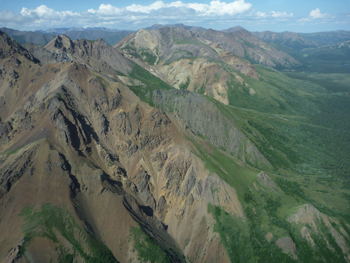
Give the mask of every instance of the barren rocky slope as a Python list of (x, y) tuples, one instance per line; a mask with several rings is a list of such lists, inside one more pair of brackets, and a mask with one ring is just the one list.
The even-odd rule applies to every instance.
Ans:
[[(114, 47), (156, 76), (178, 89), (184, 89), (210, 96), (227, 105), (233, 105), (233, 101), (243, 93), (254, 95), (257, 91), (250, 85), (251, 81), (265, 79), (258, 74), (256, 67), (247, 60), (251, 58), (254, 62), (273, 67), (277, 65), (288, 67), (301, 65), (300, 63), (286, 53), (279, 51), (270, 45), (262, 41), (241, 27), (234, 32), (229, 33), (212, 30), (200, 31), (190, 31), (185, 28), (162, 28), (150, 31), (143, 29), (126, 37)], [(260, 94), (255, 97), (265, 96)], [(235, 89), (242, 92), (234, 91)]]
[[(177, 213), (176, 203), (191, 199), (190, 204), (197, 203), (191, 192), (196, 190), (199, 197), (202, 193), (201, 184), (197, 184), (196, 161), (180, 142), (174, 125), (165, 114), (142, 103), (120, 83), (111, 83), (106, 80), (101, 81), (95, 73), (76, 63), (64, 63), (39, 67), (16, 53), (12, 56), (20, 62), (20, 66), (16, 68), (16, 75), (11, 80), (18, 93), (27, 95), (18, 97), (28, 101), (22, 106), (6, 81), (2, 82), (2, 99), (6, 101), (6, 106), (1, 108), (1, 117), (9, 128), (2, 134), (3, 150), (14, 147), (22, 148), (16, 153), (2, 156), (2, 223), (2, 233), (9, 233), (2, 236), (2, 255), (12, 246), (19, 244), (23, 237), (20, 226), (21, 220), (11, 220), (12, 214), (5, 211), (12, 211), (17, 214), (26, 206), (48, 202), (54, 205), (67, 205), (67, 209), (75, 215), (75, 220), (81, 222), (80, 226), (90, 231), (92, 235), (103, 240), (121, 262), (137, 257), (128, 248), (131, 244), (125, 243), (131, 226), (137, 227), (137, 221), (153, 236), (170, 244), (174, 251), (178, 250), (175, 242), (164, 230), (174, 231), (165, 224), (165, 216), (170, 212)], [(40, 246), (30, 245), (25, 256), (36, 259), (40, 256)], [(14, 65), (5, 57), (2, 77), (6, 79), (11, 78), (7, 72)], [(188, 177), (194, 180), (192, 188), (186, 185), (186, 191), (182, 190), (181, 182)], [(178, 177), (169, 181), (166, 175), (173, 173)], [(33, 69), (25, 75), (25, 63)], [(173, 261), (181, 261), (181, 257), (174, 255)], [(180, 195), (184, 197), (173, 200), (172, 196)], [(32, 80), (30, 85), (23, 85), (27, 80)], [(24, 191), (26, 195), (17, 195), (18, 191)], [(120, 241), (114, 240), (113, 236), (120, 236)], [(55, 247), (51, 244), (50, 250), (54, 252)], [(163, 147), (164, 154), (159, 155)], [(122, 224), (115, 225), (115, 220)]]
[[(10, 39), (3, 33), (1, 49), (13, 50), (2, 55), (1, 88), (1, 126), (2, 160), (1, 195), (2, 209), (1, 216), (2, 248), (0, 252), (3, 259), (9, 249), (23, 242), (22, 219), (18, 215), (25, 207), (30, 206), (40, 210), (40, 203), (50, 203), (55, 206), (65, 205), (79, 226), (92, 236), (103, 241), (121, 263), (137, 257), (132, 249), (134, 242), (126, 242), (130, 231), (130, 227), (140, 227), (158, 243), (171, 261), (182, 261), (181, 253), (193, 257), (199, 253), (198, 261), (214, 260), (218, 257), (227, 257), (218, 235), (213, 232), (213, 219), (207, 212), (208, 203), (224, 206), (231, 215), (244, 217), (235, 190), (218, 177), (205, 170), (202, 161), (192, 152), (188, 142), (179, 131), (181, 125), (178, 120), (166, 115), (163, 111), (153, 108), (142, 102), (122, 83), (111, 81), (75, 62), (65, 62), (40, 66), (30, 54), (13, 42), (7, 43)], [(26, 251), (24, 256), (29, 259), (44, 259), (47, 255), (41, 255), (42, 238), (36, 237), (28, 245), (24, 244)], [(61, 256), (55, 249), (55, 242), (46, 245), (50, 256)], [(214, 186), (220, 188), (217, 200), (209, 188)], [(68, 254), (73, 252), (65, 240), (58, 243), (66, 247)], [(77, 259), (87, 259), (81, 253)], [(65, 236), (57, 238), (64, 240)]]
[(122, 74), (127, 74), (131, 70), (132, 66), (130, 61), (124, 58), (123, 54), (120, 53), (109, 45), (105, 43), (103, 39), (99, 39), (94, 41), (82, 40), (77, 40), (73, 41), (68, 37), (64, 35), (59, 35), (45, 46), (45, 49), (53, 53), (62, 53), (66, 54), (69, 58), (78, 63), (86, 66), (91, 69), (109, 76), (111, 77), (115, 77)]
[[(259, 260), (300, 261), (317, 256), (319, 260), (335, 257), (340, 261), (349, 261), (349, 226), (342, 221), (332, 219), (311, 206), (300, 206), (299, 201), (285, 194), (283, 188), (261, 169), (272, 170), (271, 165), (248, 137), (239, 124), (246, 121), (217, 101), (189, 91), (177, 91), (144, 70), (102, 41), (90, 42), (84, 40), (72, 41), (67, 37), (59, 36), (46, 46), (46, 50), (35, 49), (38, 58), (0, 31), (0, 234), (0, 260), (7, 262), (145, 262), (253, 262)], [(68, 61), (55, 61), (47, 59), (47, 52), (55, 53)], [(282, 201), (289, 217), (277, 213)], [(326, 242), (330, 247), (324, 252)]]
[(176, 88), (185, 89), (212, 96), (219, 101), (229, 105), (228, 94), (228, 87), (226, 83), (232, 81), (238, 83), (243, 84), (242, 74), (257, 80), (259, 77), (253, 65), (247, 61), (227, 51), (217, 43), (209, 43), (205, 40), (200, 38), (194, 33), (184, 28), (160, 28), (162, 29), (149, 31), (143, 29), (126, 37), (119, 43), (115, 47), (122, 52), (128, 57), (147, 69), (153, 74)]
[(221, 32), (213, 30), (208, 30), (204, 32), (198, 32), (198, 36), (209, 41), (214, 41), (218, 43), (224, 47), (226, 51), (232, 52), (238, 56), (246, 58), (252, 62), (262, 64), (271, 67), (281, 66), (284, 67), (290, 67), (299, 66), (301, 62), (299, 62), (285, 52), (279, 51), (272, 46), (256, 37), (250, 32), (240, 27), (233, 27), (235, 28), (230, 28)]

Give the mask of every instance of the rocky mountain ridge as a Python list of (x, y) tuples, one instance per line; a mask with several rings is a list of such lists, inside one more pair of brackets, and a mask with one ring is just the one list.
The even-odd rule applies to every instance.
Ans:
[(247, 61), (227, 51), (216, 43), (208, 43), (187, 29), (183, 28), (161, 28), (163, 29), (149, 31), (145, 30), (141, 30), (134, 34), (130, 35), (119, 43), (115, 47), (122, 52), (128, 57), (147, 69), (153, 74), (175, 87), (195, 91), (214, 96), (214, 98), (228, 105), (227, 87), (225, 83), (233, 78), (237, 82), (243, 84), (243, 80), (240, 76), (241, 73), (257, 80), (259, 77), (253, 65)]
[(292, 67), (300, 65), (300, 62), (299, 62), (289, 55), (274, 48), (273, 46), (269, 45), (258, 38), (248, 31), (240, 27), (233, 30), (228, 30), (227, 33), (213, 30), (210, 29), (204, 32), (197, 34), (202, 38), (208, 41), (216, 42), (222, 46), (226, 51), (232, 52), (238, 56), (245, 58), (252, 62), (262, 64), (271, 67), (281, 66), (286, 67)]
[[(21, 147), (17, 154), (3, 155), (1, 192), (3, 208), (1, 219), (8, 228), (13, 230), (12, 236), (14, 240), (10, 242), (8, 234), (0, 242), (7, 245), (3, 246), (2, 254), (22, 238), (18, 220), (10, 224), (7, 210), (16, 204), (17, 211), (32, 203), (28, 200), (36, 202), (51, 202), (56, 205), (67, 204), (68, 211), (78, 214), (74, 219), (84, 223), (80, 227), (91, 228), (94, 237), (101, 236), (113, 253), (117, 256), (119, 243), (110, 238), (114, 236), (126, 236), (117, 228), (113, 231), (103, 229), (104, 221), (94, 216), (102, 213), (108, 218), (115, 218), (107, 210), (99, 205), (100, 198), (108, 198), (123, 216), (134, 218), (128, 222), (136, 228), (137, 223), (160, 244), (166, 243), (173, 249), (166, 253), (173, 263), (181, 260), (177, 246), (184, 248), (181, 244), (191, 236), (191, 242), (186, 244), (186, 253), (190, 255), (199, 251), (208, 251), (200, 258), (205, 261), (221, 253), (225, 258), (225, 252), (220, 244), (218, 235), (208, 231), (206, 236), (197, 236), (213, 222), (206, 212), (208, 202), (226, 207), (228, 213), (242, 217), (242, 209), (234, 190), (220, 179), (204, 171), (203, 164), (191, 151), (183, 137), (176, 127), (181, 127), (177, 120), (161, 111), (150, 107), (141, 101), (121, 83), (101, 79), (85, 66), (76, 62), (65, 62), (43, 65), (35, 64), (20, 50), (2, 58), (2, 63), (8, 66), (3, 69), (2, 80), (9, 78), (8, 68), (13, 67), (12, 56), (21, 61), (17, 74), (13, 79), (12, 86), (17, 87), (17, 94), (25, 94), (29, 99), (23, 109), (19, 100), (22, 96), (13, 96), (12, 87), (7, 87), (7, 81), (2, 81), (2, 100), (7, 102), (1, 109), (1, 118), (4, 124), (1, 138), (2, 150)], [(66, 40), (57, 39), (50, 46), (66, 52), (75, 60), (83, 59), (79, 44)], [(47, 189), (35, 199), (30, 198), (23, 202), (23, 196), (14, 194), (28, 184), (32, 184), (42, 179)], [(27, 248), (27, 256), (40, 259), (40, 251), (34, 244)], [(30, 190), (26, 190), (26, 195), (30, 196), (44, 186), (39, 183)], [(48, 191), (62, 183), (66, 185), (60, 193), (54, 191), (49, 195)], [(220, 189), (217, 194), (221, 199), (215, 199), (209, 189), (214, 186)], [(37, 178), (49, 173), (54, 177), (49, 180)], [(122, 261), (134, 256), (131, 254), (116, 257)], [(26, 72), (24, 67), (25, 63), (31, 65), (32, 71)], [(191, 207), (197, 207), (192, 214), (186, 211)], [(89, 210), (94, 219), (84, 216)], [(62, 195), (61, 201), (55, 200), (55, 195)], [(29, 86), (22, 85), (31, 79), (33, 80)], [(197, 239), (201, 239), (201, 246), (198, 247)], [(194, 225), (195, 221), (202, 221), (200, 225)], [(14, 105), (18, 105), (19, 109), (13, 111)], [(41, 162), (45, 170), (39, 169)]]

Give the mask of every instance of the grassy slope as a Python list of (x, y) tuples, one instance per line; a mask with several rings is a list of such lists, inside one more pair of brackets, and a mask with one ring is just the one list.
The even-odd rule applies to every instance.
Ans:
[[(40, 210), (35, 210), (31, 207), (24, 208), (21, 215), (26, 223), (23, 225), (24, 239), (25, 241), (20, 250), (20, 255), (24, 255), (26, 247), (33, 238), (40, 237), (44, 237), (50, 239), (57, 245), (56, 250), (58, 250), (59, 255), (58, 262), (73, 262), (75, 257), (79, 254), (86, 262), (118, 262), (114, 257), (110, 250), (100, 241), (88, 234), (78, 226), (73, 216), (69, 213), (65, 207), (56, 207), (49, 204), (43, 204)], [(71, 245), (72, 249), (67, 248), (67, 245), (62, 243), (61, 239), (57, 236), (61, 236)]]
[[(245, 84), (228, 83), (228, 90), (230, 106), (226, 106), (209, 97), (207, 98), (218, 107), (224, 115), (231, 119), (237, 115), (236, 124), (274, 166), (276, 173), (297, 174), (304, 174), (338, 175), (349, 176), (350, 166), (346, 159), (350, 146), (349, 135), (350, 121), (347, 113), (349, 109), (348, 96), (343, 94), (346, 89), (346, 78), (337, 82), (328, 79), (328, 86), (336, 85), (340, 82), (340, 87), (343, 93), (339, 94), (334, 90), (327, 90), (315, 83), (301, 79), (291, 78), (279, 72), (260, 65), (255, 65), (261, 78), (257, 80), (241, 75), (244, 79)], [(144, 82), (147, 78), (147, 87), (132, 87), (133, 91), (145, 101), (153, 106), (151, 95), (154, 90), (172, 88), (160, 80), (152, 81), (157, 78), (145, 71), (141, 67), (137, 67), (132, 76)], [(251, 87), (256, 93), (252, 95), (248, 92)], [(322, 83), (327, 84), (326, 78)], [(339, 76), (335, 74), (333, 79)]]
[[(316, 242), (316, 249), (312, 251), (300, 234), (301, 226), (289, 223), (285, 220), (297, 207), (306, 203), (311, 203), (319, 210), (343, 222), (349, 222), (349, 206), (343, 194), (350, 192), (344, 189), (339, 192), (341, 182), (328, 181), (332, 186), (325, 186), (323, 179), (317, 176), (296, 178), (271, 175), (280, 188), (275, 193), (259, 183), (256, 176), (258, 171), (247, 166), (239, 166), (233, 158), (214, 148), (211, 154), (198, 142), (191, 140), (195, 147), (193, 152), (205, 162), (205, 167), (210, 171), (217, 174), (237, 190), (238, 197), (243, 205), (246, 219), (232, 217), (220, 207), (208, 205), (208, 212), (212, 213), (216, 222), (214, 230), (218, 232), (232, 262), (293, 262), (292, 258), (284, 253), (274, 243), (281, 237), (290, 237), (295, 241), (297, 248), (297, 256), (303, 262), (323, 258), (330, 260), (337, 257), (340, 262), (344, 261), (340, 253), (333, 254), (330, 250), (324, 249), (326, 242), (315, 235), (313, 237)], [(272, 232), (273, 236), (270, 242), (265, 238), (268, 232)], [(327, 237), (332, 246), (339, 250), (333, 239)], [(257, 185), (258, 189), (253, 185)], [(327, 189), (327, 191), (319, 189)]]
[[(234, 228), (234, 219), (222, 215), (219, 208), (208, 207), (215, 217), (217, 222), (216, 227), (225, 243), (232, 242), (225, 245), (232, 260), (242, 261), (247, 256), (246, 251), (238, 247), (236, 255), (231, 249), (235, 247), (234, 243), (239, 244), (239, 238), (246, 240), (248, 251), (252, 248), (257, 258), (251, 257), (248, 261), (265, 260), (276, 262), (280, 260), (289, 261), (274, 251), (274, 257), (269, 259), (269, 253), (274, 250), (263, 237), (260, 226), (264, 227), (264, 221), (277, 232), (273, 233), (277, 237), (285, 231), (296, 241), (299, 260), (307, 262), (312, 259), (338, 260), (343, 261), (339, 248), (331, 237), (326, 236), (336, 250), (336, 254), (327, 250), (325, 242), (314, 236), (317, 242), (315, 251), (309, 249), (300, 235), (300, 229), (287, 223), (285, 219), (297, 206), (307, 203), (313, 204), (318, 210), (343, 222), (350, 222), (349, 203), (349, 192), (350, 182), (349, 177), (350, 165), (348, 161), (350, 136), (349, 129), (349, 98), (346, 93), (346, 76), (336, 80), (339, 75), (322, 76), (324, 80), (309, 82), (292, 79), (273, 71), (257, 67), (260, 74), (265, 78), (265, 82), (255, 82), (251, 79), (249, 83), (257, 92), (252, 99), (250, 95), (234, 96), (236, 100), (232, 104), (240, 107), (220, 106), (234, 112), (235, 116), (239, 116), (247, 121), (248, 125), (241, 127), (264, 155), (274, 166), (279, 175), (271, 175), (283, 192), (269, 197), (254, 191), (247, 191), (246, 194), (252, 196), (244, 199), (245, 207), (245, 213), (249, 219), (248, 230), (240, 229), (240, 234)], [(239, 236), (238, 240), (231, 240), (227, 237), (231, 230), (233, 236)], [(329, 89), (323, 90), (316, 86), (321, 83)], [(259, 239), (259, 247), (253, 244)], [(318, 77), (312, 74), (309, 79)], [(263, 208), (259, 213), (257, 207)], [(266, 83), (270, 83), (269, 88), (267, 89)], [(252, 207), (254, 207), (254, 216), (252, 212)], [(341, 93), (337, 92), (339, 87)], [(231, 220), (231, 224), (226, 223)]]
[[(291, 78), (286, 75), (257, 65), (258, 72), (264, 81), (258, 81), (247, 78), (245, 80), (256, 92), (253, 96), (247, 92), (243, 93), (239, 89), (232, 87), (231, 111), (235, 111), (235, 116), (239, 115), (248, 123), (241, 127), (247, 135), (273, 164), (276, 168), (281, 167), (302, 174), (312, 174), (319, 173), (328, 175), (332, 174), (344, 176), (349, 176), (350, 165), (345, 158), (349, 155), (350, 121), (349, 113), (350, 107), (350, 98), (347, 94), (350, 88), (347, 84), (348, 76), (337, 74), (330, 74), (317, 81), (312, 82), (304, 80), (318, 77), (314, 75), (308, 75), (303, 80), (298, 73), (299, 79)], [(289, 73), (289, 76), (295, 76), (296, 74)]]
[[(296, 244), (298, 258), (304, 262), (323, 258), (327, 261), (336, 258), (339, 262), (343, 261), (340, 251), (333, 238), (326, 235), (328, 240), (335, 249), (335, 254), (328, 250), (325, 241), (317, 236), (312, 236), (316, 243), (316, 249), (312, 251), (300, 234), (301, 226), (288, 223), (286, 219), (298, 206), (308, 203), (313, 205), (320, 211), (338, 220), (343, 224), (350, 222), (349, 190), (350, 182), (349, 177), (350, 165), (347, 160), (349, 153), (349, 129), (348, 113), (347, 80), (345, 76), (340, 80), (335, 80), (339, 75), (323, 76), (323, 80), (312, 81), (317, 75), (300, 76), (290, 73), (288, 76), (272, 69), (256, 65), (261, 80), (254, 80), (240, 74), (249, 86), (228, 82), (230, 106), (227, 106), (207, 96), (208, 101), (215, 104), (226, 117), (235, 119), (235, 123), (258, 148), (274, 167), (274, 171), (270, 175), (280, 189), (275, 194), (259, 184), (256, 176), (260, 171), (250, 166), (240, 166), (233, 157), (223, 151), (212, 146), (211, 154), (200, 144), (203, 138), (191, 139), (194, 146), (194, 153), (204, 161), (208, 170), (218, 175), (236, 189), (240, 201), (242, 202), (247, 220), (230, 217), (222, 208), (209, 205), (208, 212), (212, 213), (216, 221), (215, 231), (219, 233), (223, 243), (232, 261), (247, 262), (267, 261), (272, 262), (287, 262), (292, 260), (290, 255), (284, 254), (275, 244), (279, 237), (290, 236)], [(144, 96), (148, 89), (136, 91), (141, 98), (152, 105), (151, 96)], [(266, 235), (270, 231), (273, 235), (271, 242), (267, 242)], [(167, 87), (163, 83), (151, 90)], [(255, 92), (252, 96), (249, 92), (249, 88), (253, 88)], [(253, 183), (259, 186), (259, 191), (254, 188)], [(338, 87), (342, 93), (338, 94)], [(328, 84), (328, 89), (323, 87)]]
[[(131, 227), (130, 233), (133, 238), (135, 242), (134, 248), (138, 251), (138, 261), (144, 263), (149, 262), (153, 263), (158, 262), (170, 263), (172, 261), (165, 251), (169, 249), (158, 244), (140, 228), (135, 227)], [(183, 255), (178, 255), (182, 263), (186, 261)]]
[(129, 87), (136, 95), (140, 97), (141, 100), (148, 103), (149, 105), (154, 106), (152, 99), (152, 92), (158, 89), (169, 89), (174, 88), (149, 72), (140, 66), (138, 64), (134, 63), (134, 68), (132, 72), (130, 73), (130, 77), (140, 80), (141, 82), (145, 84), (145, 86), (129, 86)]
[(350, 67), (343, 64), (350, 64), (350, 51), (347, 49), (340, 49), (336, 47), (325, 47), (305, 49), (299, 52), (296, 50), (283, 45), (271, 43), (276, 49), (283, 51), (287, 53), (295, 58), (302, 63), (302, 66), (291, 69), (293, 70), (282, 68), (281, 66), (280, 70), (308, 73), (320, 73), (324, 74), (333, 73), (350, 73)]

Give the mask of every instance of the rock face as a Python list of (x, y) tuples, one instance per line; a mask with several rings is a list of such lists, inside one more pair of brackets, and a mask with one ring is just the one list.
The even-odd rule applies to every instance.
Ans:
[(170, 90), (168, 91), (156, 91), (153, 95), (153, 99), (156, 105), (164, 109), (170, 108), (176, 111), (176, 116), (183, 121), (182, 124), (183, 128), (190, 129), (192, 133), (199, 134), (211, 143), (217, 147), (225, 148), (227, 152), (231, 153), (233, 156), (238, 157), (241, 151), (245, 151), (244, 155), (247, 159), (246, 161), (253, 163), (260, 161), (267, 165), (271, 165), (269, 163), (258, 150), (255, 146), (249, 147), (245, 147), (243, 142), (245, 137), (243, 133), (236, 128), (234, 122), (223, 115), (215, 105), (211, 103), (205, 98), (195, 93), (191, 93), (187, 91), (175, 90)]
[[(171, 262), (183, 262), (182, 253), (192, 258), (198, 255), (196, 262), (215, 261), (218, 256), (227, 261), (227, 254), (212, 226), (213, 220), (207, 209), (209, 203), (220, 205), (232, 216), (244, 217), (241, 204), (234, 189), (217, 176), (206, 170), (201, 159), (192, 153), (183, 134), (179, 130), (184, 120), (189, 121), (197, 129), (199, 124), (188, 118), (190, 109), (181, 112), (183, 120), (144, 103), (121, 82), (111, 80), (89, 69), (86, 65), (89, 61), (95, 68), (97, 63), (92, 63), (92, 57), (96, 56), (100, 58), (99, 64), (104, 66), (103, 51), (86, 42), (78, 41), (73, 42), (61, 37), (46, 46), (54, 52), (68, 55), (72, 61), (82, 60), (81, 64), (65, 60), (59, 63), (37, 63), (27, 50), (19, 48), (8, 53), (2, 43), (1, 48), (5, 51), (0, 63), (6, 66), (2, 69), (0, 92), (3, 101), (0, 112), (1, 123), (0, 192), (1, 207), (0, 216), (1, 223), (0, 253), (2, 259), (11, 248), (18, 246), (23, 237), (21, 227), (22, 221), (18, 215), (25, 207), (43, 203), (50, 203), (55, 206), (65, 205), (68, 211), (73, 215), (79, 226), (106, 245), (119, 262), (130, 261), (138, 255), (134, 248), (138, 239), (127, 242), (131, 229), (140, 226), (143, 232), (152, 239), (153, 244), (160, 246)], [(53, 255), (57, 255), (55, 242), (45, 242), (38, 237), (26, 245), (26, 257), (40, 259), (39, 254), (43, 246)], [(61, 236), (63, 246), (70, 250), (72, 243)], [(211, 185), (220, 189), (215, 198), (210, 190)], [(233, 134), (238, 140), (242, 135), (232, 127)]]
[(23, 45), (29, 52), (43, 64), (53, 64), (63, 62), (72, 62), (72, 61), (66, 53), (59, 53), (51, 52), (40, 46), (32, 43), (27, 43)]
[(277, 191), (277, 186), (273, 181), (265, 172), (262, 172), (257, 175), (257, 176), (260, 182), (260, 184), (275, 192)]
[[(287, 220), (292, 223), (301, 224), (305, 225), (301, 230), (302, 235), (308, 242), (313, 248), (316, 245), (310, 234), (311, 233), (318, 233), (325, 227), (327, 231), (334, 239), (337, 245), (340, 247), (346, 258), (350, 258), (350, 249), (348, 245), (346, 240), (349, 240), (348, 236), (346, 232), (341, 230), (343, 229), (339, 223), (330, 217), (318, 211), (313, 205), (307, 204), (300, 207), (295, 214), (291, 215)], [(326, 242), (329, 249), (333, 249), (325, 236), (323, 236)], [(337, 232), (336, 228), (339, 229)]]
[[(39, 62), (33, 57), (34, 56), (30, 53), (24, 48), (5, 33), (1, 31), (0, 32), (0, 43), (1, 47), (0, 54), (0, 58), (3, 59), (9, 57), (10, 57), (14, 54), (17, 53), (29, 60), (35, 62)], [(18, 63), (19, 62), (15, 63), (18, 64)]]
[(114, 78), (122, 74), (128, 74), (132, 67), (132, 64), (129, 60), (125, 59), (123, 55), (106, 43), (102, 38), (95, 41), (81, 40), (77, 40), (73, 41), (65, 35), (59, 35), (44, 47), (47, 50), (55, 54), (55, 56), (68, 56), (72, 61), (86, 66), (98, 72), (102, 72)]
[(292, 255), (293, 259), (298, 259), (297, 255), (296, 254), (296, 248), (295, 244), (291, 238), (289, 237), (284, 237), (282, 238), (281, 238), (276, 241), (276, 245), (282, 249), (284, 253)]

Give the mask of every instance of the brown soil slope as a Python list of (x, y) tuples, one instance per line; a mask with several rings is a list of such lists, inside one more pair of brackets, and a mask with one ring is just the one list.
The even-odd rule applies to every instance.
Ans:
[[(229, 214), (244, 218), (243, 211), (235, 190), (221, 179), (204, 168), (204, 164), (192, 151), (192, 146), (180, 131), (189, 136), (194, 136), (184, 129), (180, 120), (144, 103), (121, 82), (112, 81), (86, 67), (87, 59), (82, 64), (67, 62), (41, 65), (31, 54), (2, 33), (0, 46), (3, 51), (1, 58), (0, 104), (0, 141), (1, 145), (0, 212), (0, 259), (10, 258), (15, 248), (25, 242), (23, 226), (28, 218), (19, 215), (24, 208), (33, 206), (34, 211), (39, 211), (42, 204), (48, 203), (58, 207), (64, 206), (77, 223), (78, 227), (107, 246), (119, 262), (134, 261), (138, 256), (130, 229), (139, 227), (159, 245), (173, 263), (183, 261), (182, 254), (199, 262), (215, 262), (218, 257), (224, 262), (228, 260), (227, 255), (214, 228), (214, 219), (207, 211), (208, 203), (222, 206)], [(36, 237), (26, 245), (26, 252), (19, 260), (45, 261), (55, 256), (60, 257), (64, 251), (72, 253), (73, 244), (56, 230), (57, 240), (40, 236)], [(76, 59), (78, 43), (63, 43), (66, 52)], [(82, 254), (76, 253), (75, 260), (84, 261)], [(220, 190), (213, 197), (212, 185)], [(57, 250), (58, 244), (65, 249)], [(84, 55), (79, 55), (83, 61)]]

